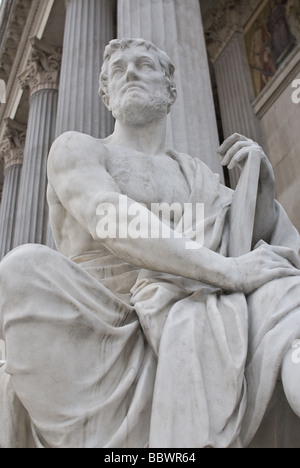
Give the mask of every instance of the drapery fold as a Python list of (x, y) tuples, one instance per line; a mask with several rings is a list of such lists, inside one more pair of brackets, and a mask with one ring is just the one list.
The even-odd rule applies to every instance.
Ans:
[[(18, 248), (7, 256), (0, 265), (1, 301), (1, 334), (6, 339), (9, 363), (0, 375), (0, 446), (75, 447), (151, 447), (156, 448), (245, 447), (250, 444), (267, 412), (278, 381), (283, 356), (293, 340), (300, 337), (300, 280), (296, 277), (279, 279), (267, 284), (248, 297), (240, 293), (229, 293), (218, 288), (177, 276), (136, 268), (117, 259), (107, 252), (88, 252), (70, 260), (45, 247), (32, 245)], [(227, 257), (230, 241), (229, 222), (235, 222), (231, 210), (233, 192), (220, 184), (219, 177), (211, 172), (201, 161), (170, 151), (190, 185), (191, 192), (189, 203), (204, 203), (205, 215), (198, 228), (205, 231), (204, 246)], [(289, 245), (298, 255), (300, 244), (299, 236), (281, 207), (277, 204), (277, 222), (272, 239), (273, 245)], [(15, 288), (22, 288), (22, 304), (13, 297)], [(197, 231), (197, 219), (193, 218), (187, 229)], [(35, 304), (35, 297), (39, 298), (39, 311)]]

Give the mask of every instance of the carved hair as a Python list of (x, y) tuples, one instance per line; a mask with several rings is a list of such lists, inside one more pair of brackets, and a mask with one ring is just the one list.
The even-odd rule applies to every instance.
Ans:
[(106, 46), (104, 54), (104, 60), (100, 76), (100, 83), (99, 94), (105, 105), (109, 108), (108, 79), (108, 67), (109, 61), (113, 54), (118, 51), (123, 51), (127, 48), (132, 48), (140, 46), (146, 47), (148, 50), (152, 51), (156, 54), (160, 64), (165, 74), (168, 89), (170, 96), (170, 107), (175, 102), (177, 94), (176, 88), (176, 84), (174, 79), (175, 67), (171, 60), (166, 53), (161, 50), (151, 42), (143, 39), (129, 39), (125, 38), (123, 39), (117, 39), (113, 40)]

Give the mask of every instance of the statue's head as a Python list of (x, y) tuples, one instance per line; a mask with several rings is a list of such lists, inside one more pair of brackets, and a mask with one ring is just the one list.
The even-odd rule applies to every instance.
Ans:
[(149, 108), (156, 109), (157, 114), (162, 113), (167, 114), (175, 101), (177, 96), (176, 85), (174, 79), (175, 68), (171, 60), (166, 53), (162, 51), (152, 43), (143, 39), (126, 39), (112, 40), (106, 48), (104, 55), (104, 61), (100, 76), (100, 83), (99, 94), (107, 107), (112, 112), (115, 117), (121, 119), (126, 110), (127, 119), (129, 114), (133, 115), (135, 109), (137, 114), (139, 110)]

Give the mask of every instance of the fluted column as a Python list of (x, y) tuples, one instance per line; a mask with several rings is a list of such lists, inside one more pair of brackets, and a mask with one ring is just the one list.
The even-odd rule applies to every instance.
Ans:
[(103, 56), (104, 49), (107, 44), (115, 35), (115, 0), (66, 0), (66, 16), (61, 75), (56, 134), (57, 136), (66, 131), (73, 130), (89, 134), (97, 138), (108, 136), (113, 130), (113, 119), (98, 96), (99, 82), (99, 77)]
[[(236, 32), (214, 64), (219, 98), (224, 137), (226, 138), (236, 132), (240, 133), (256, 141), (262, 145), (264, 144), (259, 121), (255, 115), (252, 103), (255, 97), (247, 59), (246, 51), (242, 33)], [(230, 175), (232, 187), (235, 187), (240, 173), (235, 169)]]
[(178, 99), (171, 112), (168, 124), (167, 145), (179, 151), (185, 152), (206, 162), (214, 171), (219, 173), (223, 176), (220, 160), (216, 153), (219, 144), (217, 127), (209, 68), (200, 9), (199, 0), (118, 0), (118, 37), (140, 37), (150, 40), (167, 53), (175, 63), (176, 69), (176, 80), (178, 92)]
[(23, 160), (24, 149), (26, 134), (26, 126), (12, 120), (8, 119), (6, 124), (6, 128), (0, 148), (1, 157), (4, 161), (4, 181), (0, 211), (0, 260), (13, 248), (13, 235), (16, 218), (17, 198), (19, 190), (20, 177)]
[(14, 247), (26, 243), (39, 243), (53, 246), (53, 239), (51, 239), (48, 227), (48, 207), (46, 199), (47, 177), (47, 159), (51, 145), (54, 141), (57, 109), (59, 72), (61, 56), (61, 50), (50, 46), (34, 38), (32, 42), (32, 52), (25, 71), (19, 76), (22, 88), (29, 86), (31, 96), (24, 156), (18, 200), (17, 217), (14, 241)]

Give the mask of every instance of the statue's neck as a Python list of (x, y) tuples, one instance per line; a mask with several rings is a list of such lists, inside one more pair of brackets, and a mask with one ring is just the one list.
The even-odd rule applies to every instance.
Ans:
[(131, 148), (149, 155), (158, 155), (164, 153), (165, 148), (166, 128), (166, 117), (163, 118), (144, 125), (129, 125), (123, 124), (118, 121), (116, 121), (114, 133), (106, 140), (110, 144), (114, 144)]

